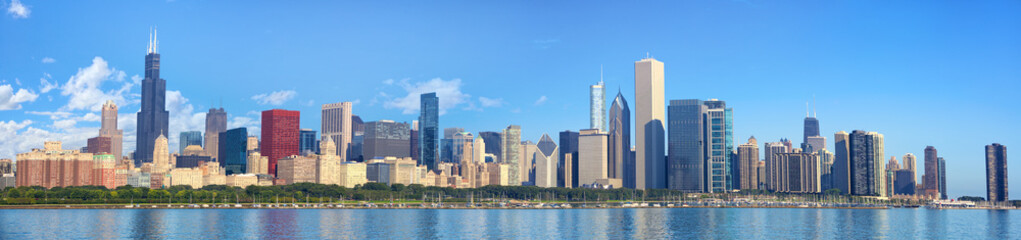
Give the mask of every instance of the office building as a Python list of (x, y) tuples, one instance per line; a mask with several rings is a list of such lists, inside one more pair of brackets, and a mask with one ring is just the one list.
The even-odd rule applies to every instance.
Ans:
[(819, 156), (820, 170), (820, 189), (824, 192), (829, 189), (833, 189), (833, 176), (832, 171), (835, 157), (833, 152), (831, 152), (825, 149), (821, 149), (814, 152)]
[(118, 129), (117, 118), (118, 120), (118, 107), (112, 100), (108, 100), (102, 107), (101, 120), (101, 127), (99, 131), (99, 137), (106, 137), (110, 139), (110, 149), (109, 153), (111, 153), (116, 161), (120, 161), (122, 159), (123, 149), (123, 130)]
[(502, 163), (509, 164), (509, 181), (511, 186), (515, 186), (520, 185), (522, 181), (527, 181), (527, 171), (522, 171), (522, 166), (523, 162), (520, 155), (521, 129), (519, 125), (509, 125), (503, 132), (503, 146), (504, 150)]
[(224, 109), (222, 108), (210, 108), (206, 116), (205, 143), (204, 149), (206, 150), (208, 156), (211, 156), (215, 158), (219, 156), (219, 134), (227, 130), (227, 115)]
[(630, 159), (631, 137), (631, 126), (630, 122), (631, 114), (629, 106), (626, 100), (619, 91), (617, 95), (614, 99), (609, 111), (609, 121), (608, 142), (610, 145), (607, 150), (610, 163), (611, 178), (618, 178), (622, 179), (623, 187), (630, 188), (634, 188), (634, 159)]
[(834, 143), (834, 161), (831, 174), (831, 186), (841, 191), (842, 194), (849, 194), (851, 187), (850, 179), (851, 175), (851, 165), (849, 153), (850, 152), (849, 135), (846, 131), (840, 131), (834, 134)]
[(410, 137), (410, 125), (406, 123), (399, 123), (389, 120), (382, 120), (378, 121), (365, 123), (365, 132), (363, 141), (362, 152), (364, 160), (389, 157), (395, 157), (399, 158), (410, 157), (409, 151)]
[(559, 133), (559, 144), (558, 171), (557, 186), (571, 188), (576, 188), (580, 186), (578, 177), (579, 175), (579, 153), (579, 133), (567, 130)]
[(939, 172), (938, 177), (939, 175), (938, 182), (939, 186), (938, 187), (938, 191), (940, 194), (940, 199), (947, 199), (948, 197), (948, 193), (946, 187), (946, 165), (945, 160), (943, 157), (939, 157), (938, 160)]
[(602, 79), (596, 84), (590, 86), (590, 129), (600, 129), (600, 131), (606, 131), (607, 124), (606, 123), (605, 93), (605, 87)]
[(578, 178), (577, 186), (591, 185), (601, 179), (608, 179), (609, 172), (607, 151), (608, 145), (608, 135), (604, 132), (598, 129), (584, 129), (579, 132), (578, 149)]
[(246, 173), (257, 174), (271, 175), (268, 169), (269, 163), (267, 156), (262, 156), (260, 152), (252, 151), (247, 155)]
[(303, 182), (312, 183), (316, 183), (316, 173), (317, 169), (316, 166), (317, 158), (313, 156), (302, 156), (292, 155), (279, 159), (277, 169), (277, 177), (280, 184), (278, 185), (286, 185)]
[(707, 181), (710, 175), (710, 168), (706, 167), (709, 163), (709, 158), (706, 154), (708, 149), (705, 144), (708, 140), (707, 129), (705, 124), (708, 106), (699, 100), (690, 99), (686, 100), (670, 100), (669, 109), (668, 128), (669, 132), (668, 141), (669, 145), (668, 154), (668, 187), (673, 190), (678, 190), (686, 192), (711, 192), (712, 189)]
[(299, 129), (299, 154), (303, 155), (318, 154), (319, 152), (319, 143), (316, 131), (309, 129)]
[(916, 156), (910, 153), (908, 153), (903, 156), (901, 160), (902, 162), (902, 168), (905, 169), (909, 170), (913, 172), (916, 172)]
[(530, 186), (534, 186), (535, 180), (535, 163), (536, 165), (535, 153), (539, 151), (535, 143), (528, 141), (521, 141), (520, 146), (519, 156), (521, 156), (519, 163), (520, 178), (522, 182), (528, 182), (521, 185)]
[(778, 169), (777, 176), (778, 176), (774, 191), (779, 192), (802, 193), (821, 193), (821, 174), (820, 163), (818, 155), (814, 153), (806, 153), (796, 148), (792, 152), (775, 154)]
[(993, 143), (993, 144), (985, 146), (986, 160), (987, 200), (993, 202), (1001, 202), (1008, 201), (1008, 187), (1007, 164), (1006, 147), (998, 143)]
[(169, 112), (166, 109), (166, 104), (165, 100), (166, 92), (166, 81), (160, 77), (160, 55), (158, 52), (158, 41), (154, 35), (150, 40), (145, 59), (145, 64), (144, 79), (142, 80), (141, 103), (140, 110), (137, 114), (136, 122), (136, 147), (134, 155), (134, 165), (140, 166), (144, 163), (152, 162), (153, 150), (153, 145), (159, 135), (169, 134), (168, 127)]
[(709, 177), (706, 182), (709, 183), (711, 192), (725, 192), (733, 189), (732, 182), (732, 176), (734, 167), (730, 158), (731, 154), (734, 149), (733, 144), (732, 108), (727, 108), (725, 101), (715, 99), (711, 99), (703, 102), (707, 107), (706, 113), (707, 121), (704, 122), (707, 139), (706, 144), (709, 161)]
[(558, 174), (557, 170), (558, 154), (558, 146), (547, 134), (543, 134), (539, 141), (535, 146), (537, 150), (533, 153), (532, 158), (534, 160), (535, 174), (534, 180), (535, 186), (542, 187), (557, 187)]
[(247, 128), (241, 127), (221, 132), (217, 138), (219, 143), (218, 147), (219, 151), (218, 161), (220, 167), (224, 168), (226, 175), (248, 173), (247, 169), (248, 151), (248, 133)]
[(915, 191), (916, 183), (913, 170), (906, 169), (900, 169), (895, 171), (894, 192), (895, 195), (915, 195)]
[(651, 58), (646, 58), (635, 62), (635, 83), (636, 157), (636, 189), (662, 189), (667, 188), (666, 179), (666, 166), (664, 144), (665, 138), (664, 133), (665, 113), (664, 82), (664, 63)]
[(739, 145), (737, 148), (738, 161), (739, 167), (739, 172), (734, 178), (739, 180), (735, 188), (740, 189), (758, 189), (758, 174), (759, 150), (756, 139), (753, 136), (749, 138), (747, 143)]
[[(824, 147), (813, 146), (811, 142), (809, 141), (809, 137), (813, 137), (820, 136), (820, 132), (819, 121), (815, 116), (810, 116), (806, 108), (806, 116), (804, 120), (803, 143), (806, 143), (803, 147), (805, 151), (816, 151), (820, 149), (824, 149)], [(812, 146), (814, 149), (807, 149), (806, 146)], [(824, 146), (825, 142), (822, 143)]]
[(342, 102), (338, 103), (322, 104), (321, 126), (322, 138), (331, 138), (336, 146), (335, 152), (339, 155), (340, 159), (349, 159), (348, 154), (349, 149), (354, 133), (353, 134), (352, 102)]
[(420, 145), (419, 149), (420, 153), (419, 165), (425, 165), (430, 170), (434, 170), (437, 168), (438, 158), (439, 123), (438, 122), (439, 109), (438, 108), (439, 100), (435, 92), (431, 93), (425, 93), (420, 96), (420, 116), (418, 120), (420, 127), (419, 133), (420, 141), (418, 142)]
[(807, 141), (803, 148), (806, 151), (816, 152), (816, 151), (828, 149), (826, 147), (826, 143), (827, 139), (825, 137), (821, 136), (809, 136), (811, 137), (807, 137)]
[(110, 137), (97, 136), (99, 137), (88, 138), (87, 143), (86, 152), (95, 154), (108, 153), (112, 153), (113, 151), (112, 146), (113, 142)]
[(203, 146), (203, 139), (202, 132), (196, 131), (186, 131), (179, 134), (179, 153), (183, 153), (186, 147), (194, 145)]
[(502, 161), (503, 147), (503, 138), (501, 132), (479, 132), (478, 137), (483, 139), (486, 144), (484, 149), (486, 154), (491, 154), (495, 157), (494, 161), (498, 163)]
[(268, 164), (267, 168), (270, 175), (277, 176), (276, 168), (278, 159), (299, 154), (299, 134), (300, 112), (280, 109), (273, 109), (262, 112), (260, 153), (264, 156), (268, 157)]

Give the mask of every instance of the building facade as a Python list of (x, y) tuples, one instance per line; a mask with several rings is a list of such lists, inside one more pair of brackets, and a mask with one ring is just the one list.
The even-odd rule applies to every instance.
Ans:
[(517, 125), (510, 125), (502, 132), (504, 153), (502, 155), (504, 158), (503, 163), (509, 164), (509, 179), (511, 187), (521, 185), (521, 182), (528, 180), (526, 176), (523, 180), (522, 173), (527, 174), (527, 171), (523, 172), (521, 164), (523, 163), (522, 156), (520, 156), (521, 142), (521, 128)]
[(667, 188), (666, 179), (666, 166), (664, 144), (665, 103), (664, 92), (664, 63), (651, 58), (646, 58), (635, 62), (635, 89), (636, 151), (636, 177), (635, 188), (640, 189), (662, 189)]
[(708, 141), (705, 122), (707, 113), (707, 107), (701, 100), (690, 99), (686, 100), (671, 100), (668, 110), (668, 175), (669, 189), (687, 192), (711, 192), (712, 190), (707, 179), (711, 174), (708, 167), (709, 161), (706, 143)]
[(203, 146), (203, 139), (202, 132), (196, 131), (186, 131), (179, 134), (179, 153), (183, 153), (185, 148), (192, 145)]
[(312, 154), (319, 154), (319, 143), (316, 131), (309, 129), (299, 129), (299, 154), (305, 155)]
[(622, 179), (623, 187), (630, 188), (634, 188), (634, 159), (630, 158), (631, 138), (631, 126), (630, 122), (631, 114), (629, 106), (626, 100), (619, 91), (617, 95), (614, 99), (609, 111), (609, 121), (608, 142), (610, 145), (608, 148), (608, 155), (611, 166), (612, 178), (618, 178)]
[(219, 156), (219, 134), (227, 130), (227, 114), (223, 108), (210, 108), (206, 116), (205, 143), (204, 148), (207, 152), (208, 156), (216, 157)]
[(101, 126), (99, 133), (99, 137), (105, 137), (110, 138), (110, 153), (114, 155), (114, 159), (118, 161), (122, 160), (123, 150), (123, 130), (118, 129), (118, 114), (119, 108), (112, 100), (108, 100), (102, 107)]
[(738, 185), (734, 188), (741, 189), (758, 189), (758, 174), (759, 150), (757, 141), (753, 136), (749, 138), (747, 143), (739, 145), (737, 148), (739, 171), (735, 178), (739, 180)]
[(1003, 202), (1009, 200), (1008, 195), (1007, 160), (1006, 151), (1006, 147), (998, 143), (993, 143), (993, 144), (985, 146), (986, 160), (987, 200), (993, 202)]
[(558, 146), (547, 134), (543, 134), (539, 142), (535, 145), (537, 149), (533, 155), (535, 171), (535, 186), (544, 187), (557, 187), (558, 179), (557, 163), (558, 161)]
[(559, 133), (559, 146), (557, 170), (558, 174), (557, 181), (557, 186), (571, 188), (579, 187), (579, 178), (578, 180), (579, 172), (579, 133), (568, 130)]
[(348, 159), (348, 150), (353, 137), (352, 108), (353, 102), (342, 102), (338, 103), (322, 104), (321, 126), (322, 138), (331, 138), (336, 146), (335, 152), (339, 155), (341, 159)]
[(136, 122), (136, 148), (134, 156), (134, 162), (136, 166), (140, 166), (144, 163), (152, 162), (154, 142), (159, 135), (169, 134), (168, 127), (169, 113), (166, 109), (166, 104), (165, 100), (166, 92), (166, 81), (160, 77), (160, 55), (158, 52), (158, 42), (154, 37), (150, 41), (145, 61), (144, 79), (142, 81), (141, 104), (140, 110), (137, 114)]
[(277, 161), (285, 157), (299, 154), (299, 134), (300, 112), (280, 109), (262, 111), (261, 133), (262, 139), (260, 146), (261, 155), (268, 157), (268, 170), (269, 174), (276, 176), (276, 171)]
[(399, 123), (388, 120), (381, 120), (379, 121), (369, 122), (365, 124), (365, 131), (362, 154), (366, 160), (371, 159), (390, 157), (395, 157), (399, 158), (410, 157), (409, 151), (410, 139), (410, 126), (406, 123)]
[(438, 120), (439, 112), (439, 100), (435, 92), (432, 93), (425, 93), (420, 96), (420, 116), (418, 120), (420, 129), (419, 132), (420, 140), (417, 142), (420, 144), (419, 165), (425, 165), (430, 170), (437, 169), (439, 144), (439, 124)]
[(601, 79), (597, 84), (590, 86), (590, 129), (599, 129), (602, 131), (606, 131), (607, 126), (606, 122), (605, 93), (605, 88), (604, 84)]
[(221, 132), (217, 138), (219, 146), (218, 145), (219, 153), (218, 160), (220, 164), (219, 166), (225, 169), (225, 174), (227, 175), (247, 173), (248, 147), (248, 133), (247, 128), (241, 127)]

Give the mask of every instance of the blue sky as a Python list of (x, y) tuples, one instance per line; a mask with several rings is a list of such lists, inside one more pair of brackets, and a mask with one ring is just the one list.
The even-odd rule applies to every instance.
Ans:
[[(815, 96), (822, 131), (831, 143), (835, 131), (861, 129), (885, 133), (886, 155), (899, 158), (909, 152), (921, 157), (924, 146), (934, 145), (946, 159), (950, 196), (970, 195), (985, 196), (983, 146), (995, 142), (1018, 147), (1021, 56), (1021, 1), (945, 2), (903, 1), (486, 1), (482, 2), (428, 1), (360, 2), (176, 1), (0, 1), (0, 122), (0, 158), (13, 158), (15, 153), (41, 146), (44, 139), (65, 141), (67, 147), (80, 147), (98, 132), (98, 105), (111, 98), (120, 104), (121, 125), (126, 131), (126, 151), (134, 147), (134, 122), (149, 28), (158, 27), (163, 78), (167, 79), (168, 107), (171, 112), (171, 149), (176, 149), (178, 131), (204, 129), (204, 111), (221, 103), (230, 116), (230, 127), (248, 127), (258, 133), (259, 111), (275, 108), (300, 110), (302, 127), (318, 129), (320, 104), (344, 101), (355, 101), (354, 112), (367, 121), (386, 119), (410, 122), (417, 118), (417, 92), (439, 91), (444, 110), (440, 127), (463, 127), (472, 132), (500, 130), (510, 124), (520, 124), (527, 140), (538, 141), (540, 134), (588, 128), (588, 85), (598, 82), (602, 65), (608, 97), (620, 90), (633, 104), (633, 63), (649, 54), (666, 64), (666, 99), (723, 99), (734, 109), (735, 143), (743, 143), (751, 135), (766, 143), (789, 137), (799, 144), (806, 102)], [(1021, 170), (1012, 163), (1010, 173)]]

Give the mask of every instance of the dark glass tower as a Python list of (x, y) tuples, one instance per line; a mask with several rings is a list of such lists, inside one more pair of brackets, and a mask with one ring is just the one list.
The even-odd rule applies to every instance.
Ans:
[(438, 105), (439, 101), (435, 92), (431, 93), (426, 93), (421, 95), (420, 104), (420, 114), (419, 121), (420, 129), (419, 133), (420, 141), (418, 141), (420, 154), (419, 165), (425, 165), (429, 170), (433, 170), (437, 167), (439, 126), (438, 123)]
[(810, 117), (806, 116), (804, 120), (804, 130), (803, 143), (808, 143), (807, 138), (810, 137), (816, 136), (820, 136), (819, 123), (818, 119), (814, 117)]
[(315, 130), (307, 129), (300, 129), (299, 132), (299, 154), (303, 155), (309, 153), (318, 154), (319, 151), (318, 146), (317, 136), (316, 138), (317, 133)]
[(485, 143), (485, 153), (492, 154), (496, 157), (495, 162), (502, 162), (502, 147), (503, 137), (501, 132), (479, 132), (479, 137), (481, 137)]
[[(558, 173), (557, 186), (576, 188), (578, 187), (579, 165), (579, 132), (564, 131), (559, 133), (559, 154)], [(570, 172), (572, 186), (565, 186), (567, 180), (562, 177), (566, 176), (565, 172)], [(568, 160), (571, 163), (569, 168), (564, 167)], [(567, 154), (571, 154), (571, 158), (566, 160)]]
[(993, 202), (1002, 202), (1008, 200), (1007, 164), (1006, 147), (998, 143), (993, 143), (995, 144), (985, 146), (986, 154), (987, 191), (987, 200)]
[(247, 128), (242, 127), (225, 131), (218, 134), (218, 149), (219, 147), (218, 157), (221, 167), (224, 167), (226, 175), (245, 173), (247, 173), (247, 141), (248, 135)]
[(634, 160), (631, 156), (630, 152), (631, 144), (631, 126), (630, 122), (631, 114), (630, 109), (626, 100), (619, 91), (617, 95), (614, 99), (609, 111), (609, 131), (608, 142), (610, 145), (608, 148), (608, 157), (610, 162), (614, 167), (612, 171), (614, 173), (610, 178), (621, 178), (625, 188), (635, 188), (635, 177)]
[(668, 107), (668, 133), (667, 184), (669, 189), (687, 192), (707, 192), (712, 189), (708, 181), (711, 174), (711, 169), (706, 167), (711, 164), (708, 155), (708, 149), (705, 144), (708, 140), (706, 132), (707, 106), (700, 100), (688, 99), (690, 100), (671, 100)]
[(147, 54), (145, 57), (145, 67), (144, 78), (142, 82), (141, 105), (140, 110), (137, 114), (137, 125), (136, 148), (134, 155), (135, 166), (139, 166), (143, 163), (152, 162), (153, 158), (153, 150), (156, 138), (161, 135), (169, 134), (168, 129), (168, 122), (169, 114), (165, 107), (166, 84), (165, 80), (160, 78), (159, 74), (160, 70), (160, 55), (158, 52), (158, 40), (154, 37), (150, 40)]

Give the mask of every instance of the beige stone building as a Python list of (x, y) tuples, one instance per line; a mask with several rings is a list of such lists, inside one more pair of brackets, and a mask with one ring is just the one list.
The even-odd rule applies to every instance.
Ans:
[(277, 174), (278, 182), (283, 185), (289, 185), (289, 184), (305, 182), (312, 183), (316, 183), (316, 164), (317, 158), (313, 157), (292, 155), (284, 158), (277, 162)]
[(256, 174), (247, 173), (245, 174), (239, 174), (229, 175), (225, 177), (227, 186), (245, 188), (249, 186), (258, 185), (260, 180)]
[(194, 189), (202, 188), (204, 186), (203, 179), (203, 172), (201, 168), (176, 168), (170, 171), (170, 185), (172, 186), (185, 185), (190, 186)]
[[(578, 171), (578, 186), (586, 185), (596, 183), (598, 179), (608, 179), (608, 168), (607, 143), (608, 135), (598, 129), (586, 129), (579, 132)], [(614, 187), (620, 187), (619, 185)]]
[(357, 162), (346, 162), (339, 165), (338, 185), (350, 188), (367, 183), (368, 181), (366, 175), (366, 164)]
[(253, 151), (248, 154), (247, 160), (247, 167), (248, 173), (259, 174), (268, 174), (268, 156), (262, 156), (258, 151)]

